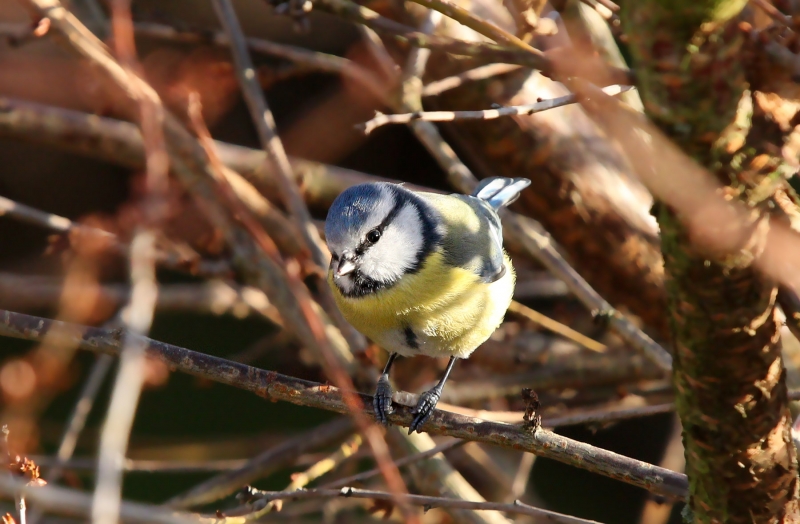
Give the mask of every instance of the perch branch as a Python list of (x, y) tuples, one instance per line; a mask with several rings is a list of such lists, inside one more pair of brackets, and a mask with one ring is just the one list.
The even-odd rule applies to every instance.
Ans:
[[(436, 410), (424, 428), (428, 432), (530, 452), (635, 485), (668, 498), (684, 499), (688, 488), (686, 476), (564, 437), (543, 429), (533, 432), (522, 426), (501, 424)], [(338, 388), (294, 378), (142, 337), (142, 341), (148, 345), (149, 354), (177, 370), (255, 393), (262, 397), (342, 413), (349, 411)], [(81, 349), (118, 355), (121, 349), (121, 332), (117, 331), (76, 325), (8, 311), (0, 311), (0, 335), (38, 341), (51, 331)], [(411, 409), (401, 405), (389, 418), (393, 424), (407, 427), (412, 421)], [(371, 406), (371, 396), (358, 395), (364, 405)]]

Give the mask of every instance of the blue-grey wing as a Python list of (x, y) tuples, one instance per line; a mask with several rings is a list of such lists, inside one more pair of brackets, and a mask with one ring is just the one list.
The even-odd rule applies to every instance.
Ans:
[(452, 195), (468, 204), (474, 211), (480, 219), (480, 226), (478, 231), (450, 231), (450, 235), (445, 240), (448, 262), (452, 265), (468, 269), (476, 273), (485, 282), (493, 282), (499, 280), (505, 273), (502, 227), (499, 216), (487, 202), (472, 196)]

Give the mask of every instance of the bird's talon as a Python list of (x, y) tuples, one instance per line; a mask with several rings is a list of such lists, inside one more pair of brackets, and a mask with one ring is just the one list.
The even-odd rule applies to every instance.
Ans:
[(385, 426), (389, 426), (389, 421), (388, 416), (394, 412), (392, 405), (392, 389), (387, 374), (382, 374), (377, 385), (376, 392), (373, 399), (373, 407), (377, 421)]
[(433, 412), (438, 402), (441, 395), (441, 392), (435, 389), (423, 392), (416, 406), (412, 412), (415, 416), (409, 428), (409, 435), (416, 431), (421, 434), (420, 429), (428, 419)]

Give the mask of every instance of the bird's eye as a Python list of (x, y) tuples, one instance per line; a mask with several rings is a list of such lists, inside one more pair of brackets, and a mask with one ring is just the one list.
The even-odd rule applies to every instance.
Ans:
[(367, 241), (374, 244), (375, 243), (381, 238), (381, 234), (380, 230), (376, 229), (372, 229), (374, 230), (369, 231), (366, 236)]

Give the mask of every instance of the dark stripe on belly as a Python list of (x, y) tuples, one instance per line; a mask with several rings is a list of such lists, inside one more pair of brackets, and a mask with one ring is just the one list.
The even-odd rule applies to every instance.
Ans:
[(419, 342), (417, 336), (409, 326), (406, 326), (404, 329), (405, 341), (407, 346), (413, 349), (419, 349)]

